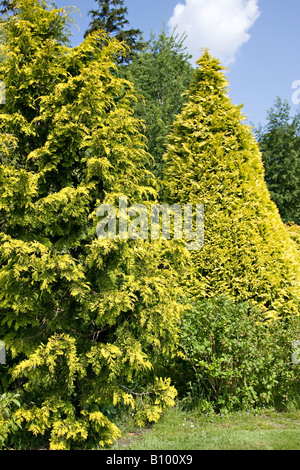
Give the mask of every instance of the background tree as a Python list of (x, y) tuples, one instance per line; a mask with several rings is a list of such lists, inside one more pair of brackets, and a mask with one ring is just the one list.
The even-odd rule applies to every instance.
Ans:
[(274, 106), (268, 112), (266, 126), (258, 128), (257, 133), (257, 137), (262, 154), (265, 170), (265, 177), (272, 199), (278, 207), (281, 216), (284, 222), (294, 222), (300, 225), (300, 111), (292, 118), (290, 114), (291, 108), (287, 101), (283, 101), (278, 97), (274, 103)]
[(16, 0), (2, 0), (0, 3), (0, 4), (2, 8), (0, 11), (1, 14), (7, 13), (9, 11), (14, 11), (16, 4)]
[(206, 51), (199, 60), (195, 78), (190, 88), (188, 101), (176, 119), (169, 137), (167, 150), (164, 157), (165, 200), (169, 203), (192, 203), (205, 204), (205, 238), (203, 250), (192, 252), (199, 283), (191, 286), (195, 297), (200, 298), (227, 295), (243, 301), (251, 301), (260, 305), (265, 311), (266, 316), (288, 315), (293, 311), (297, 311), (297, 304), (293, 301), (299, 297), (299, 257), (295, 242), (291, 240), (275, 206), (271, 199), (264, 178), (264, 170), (261, 154), (251, 128), (243, 123), (244, 117), (241, 112), (241, 107), (232, 104), (227, 94), (227, 83), (221, 64)]
[(142, 46), (142, 32), (138, 29), (124, 29), (130, 24), (126, 17), (128, 11), (124, 4), (124, 0), (96, 0), (99, 6), (98, 10), (91, 10), (89, 13), (92, 17), (89, 27), (85, 33), (84, 37), (95, 31), (103, 30), (110, 35), (123, 42), (129, 47), (130, 51), (125, 58), (125, 53), (121, 58), (121, 63), (130, 62), (135, 52), (141, 50)]
[(162, 178), (162, 156), (165, 150), (165, 141), (175, 117), (179, 113), (186, 98), (184, 94), (191, 82), (194, 70), (190, 62), (190, 58), (184, 46), (184, 36), (179, 37), (175, 31), (169, 37), (163, 28), (157, 38), (153, 35), (142, 51), (135, 55), (131, 64), (125, 70), (125, 75), (134, 85), (136, 90), (145, 98), (137, 102), (134, 108), (136, 115), (145, 122), (146, 134), (148, 141), (148, 149), (154, 160), (154, 164), (150, 167), (158, 177)]
[(132, 85), (117, 75), (116, 58), (122, 54), (125, 47), (102, 31), (89, 35), (82, 44), (74, 49), (67, 47), (69, 16), (65, 9), (51, 8), (37, 0), (18, 0), (17, 15), (5, 18), (1, 24), (3, 61), (0, 65), (0, 78), (6, 84), (6, 101), (0, 116), (0, 311), (1, 339), (5, 341), (8, 350), (7, 381), (2, 376), (1, 387), (19, 391), (21, 405), (17, 415), (26, 432), (45, 436), (53, 450), (108, 444), (121, 434), (110, 418), (115, 406), (130, 406), (138, 424), (157, 420), (165, 407), (173, 404), (176, 392), (167, 378), (157, 376), (154, 363), (175, 348), (181, 307), (176, 299), (181, 292), (178, 287), (176, 261), (180, 260), (179, 251), (159, 241), (138, 240), (102, 240), (96, 237), (96, 227), (99, 221), (96, 210), (101, 203), (109, 203), (117, 207), (121, 195), (128, 197), (128, 203), (156, 201), (155, 180), (142, 163), (148, 158), (139, 121), (132, 114), (132, 104), (136, 98)]

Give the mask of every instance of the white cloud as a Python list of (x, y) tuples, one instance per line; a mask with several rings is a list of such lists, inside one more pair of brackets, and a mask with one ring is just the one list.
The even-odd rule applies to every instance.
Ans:
[(195, 60), (201, 55), (201, 48), (208, 48), (213, 55), (220, 59), (223, 65), (227, 66), (233, 63), (239, 50), (250, 38), (249, 30), (254, 24), (260, 15), (258, 4), (258, 0), (184, 0), (185, 3), (178, 3), (175, 8), (173, 14), (168, 23), (168, 27), (172, 30), (177, 26), (177, 32), (188, 34), (185, 44)]

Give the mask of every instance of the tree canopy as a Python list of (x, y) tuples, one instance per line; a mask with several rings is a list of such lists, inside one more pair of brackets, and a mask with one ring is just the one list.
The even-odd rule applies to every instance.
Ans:
[(291, 117), (291, 108), (287, 101), (283, 101), (278, 97), (275, 102), (273, 107), (268, 111), (266, 125), (257, 129), (257, 137), (262, 154), (265, 170), (265, 177), (272, 199), (276, 204), (284, 222), (294, 222), (300, 225), (300, 111), (293, 117)]
[(1, 14), (8, 13), (6, 12), (13, 11), (16, 5), (16, 0), (2, 0), (0, 3), (0, 4), (2, 8), (0, 11)]
[(169, 37), (163, 28), (158, 37), (152, 36), (141, 52), (135, 55), (130, 65), (125, 68), (125, 75), (134, 85), (136, 90), (144, 98), (138, 100), (134, 107), (135, 113), (145, 124), (145, 134), (148, 140), (148, 149), (153, 158), (153, 163), (150, 167), (158, 178), (162, 179), (162, 156), (165, 150), (165, 141), (176, 115), (180, 112), (186, 97), (184, 93), (190, 85), (194, 71), (190, 61), (191, 57), (186, 51), (184, 44), (185, 37), (177, 35), (175, 30)]
[(93, 17), (85, 34), (85, 38), (89, 34), (95, 31), (103, 30), (108, 34), (113, 36), (120, 41), (125, 43), (129, 49), (128, 53), (121, 56), (120, 61), (124, 63), (130, 61), (134, 53), (142, 49), (142, 34), (140, 30), (132, 28), (126, 29), (129, 24), (128, 18), (126, 18), (128, 11), (124, 4), (124, 0), (96, 0), (98, 4), (98, 10), (92, 10), (88, 13)]

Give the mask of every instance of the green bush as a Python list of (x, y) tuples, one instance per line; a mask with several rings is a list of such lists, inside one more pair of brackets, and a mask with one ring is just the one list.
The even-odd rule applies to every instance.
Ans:
[(212, 409), (216, 411), (233, 410), (271, 406), (285, 409), (294, 398), (300, 383), (300, 366), (292, 363), (292, 343), (299, 338), (299, 318), (264, 321), (262, 314), (257, 308), (253, 308), (250, 303), (231, 300), (224, 296), (217, 298), (199, 301), (185, 314), (182, 323), (179, 358), (172, 365), (172, 376), (181, 398), (190, 406), (198, 405), (205, 411)]
[(20, 425), (15, 414), (15, 408), (20, 406), (20, 402), (17, 400), (18, 394), (5, 393), (0, 396), (0, 449), (6, 448), (9, 436), (10, 436), (20, 428)]

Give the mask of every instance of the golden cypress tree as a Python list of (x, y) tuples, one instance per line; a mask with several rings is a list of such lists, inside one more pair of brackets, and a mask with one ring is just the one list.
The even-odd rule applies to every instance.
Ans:
[[(119, 196), (127, 196), (129, 205), (155, 199), (155, 183), (142, 164), (148, 156), (140, 122), (133, 115), (132, 106), (137, 98), (132, 85), (117, 75), (117, 63), (124, 46), (101, 31), (90, 35), (76, 48), (67, 47), (69, 16), (66, 10), (49, 7), (43, 0), (18, 0), (14, 15), (9, 15), (1, 25), (3, 60), (0, 64), (0, 77), (6, 85), (6, 100), (0, 116), (0, 307), (1, 339), (5, 341), (8, 353), (7, 378), (11, 389), (19, 392), (22, 405), (17, 414), (25, 431), (48, 436), (52, 449), (69, 449), (76, 445), (106, 445), (119, 436), (119, 430), (109, 418), (120, 404), (132, 407), (138, 423), (157, 420), (165, 406), (173, 404), (176, 392), (166, 377), (156, 377), (154, 366), (156, 360), (175, 347), (181, 306), (176, 301), (177, 272), (164, 255), (160, 241), (139, 240), (101, 239), (96, 235), (97, 209), (100, 204), (118, 205)], [(144, 406), (137, 410), (136, 405), (143, 398)]]
[(295, 302), (299, 294), (299, 270), (298, 255), (295, 244), (290, 238), (275, 205), (271, 200), (264, 178), (264, 170), (261, 154), (251, 128), (243, 122), (245, 119), (241, 111), (241, 106), (233, 105), (227, 93), (228, 84), (220, 62), (206, 50), (198, 61), (194, 80), (189, 90), (188, 101), (176, 119), (169, 137), (167, 150), (164, 157), (165, 200), (169, 203), (204, 203), (205, 213), (205, 235), (203, 249), (193, 252), (193, 261), (196, 272), (197, 282), (189, 286), (193, 295), (200, 298), (224, 294), (245, 300), (251, 300), (265, 308), (267, 317), (287, 314), (296, 306)]

